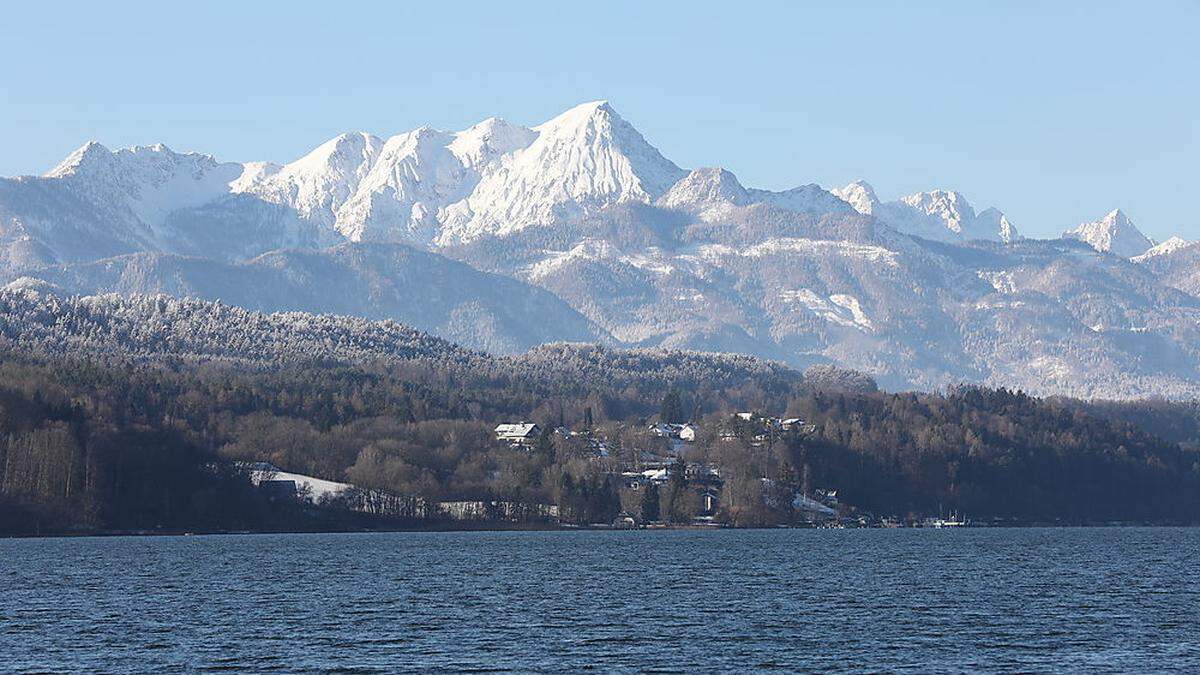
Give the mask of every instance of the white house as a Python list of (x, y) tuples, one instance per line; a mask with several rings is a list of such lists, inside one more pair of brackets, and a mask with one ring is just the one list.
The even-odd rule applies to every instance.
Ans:
[(684, 424), (679, 428), (678, 436), (680, 440), (690, 443), (695, 442), (698, 430), (694, 425), (688, 424)]
[(666, 483), (670, 478), (668, 468), (664, 467), (663, 468), (653, 469), (643, 471), (641, 475), (650, 482), (659, 484)]
[(679, 439), (683, 430), (691, 425), (671, 423), (658, 423), (650, 425), (648, 429), (651, 434), (657, 437), (664, 438)]
[(531, 445), (537, 440), (541, 433), (540, 427), (534, 423), (506, 423), (500, 424), (494, 429), (497, 440), (513, 444), (524, 445)]

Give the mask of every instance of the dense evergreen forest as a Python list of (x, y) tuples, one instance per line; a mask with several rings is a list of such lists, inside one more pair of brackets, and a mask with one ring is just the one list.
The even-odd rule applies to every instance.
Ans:
[[(647, 423), (693, 421), (701, 431), (684, 460), (722, 469), (721, 520), (741, 526), (791, 522), (790, 494), (834, 489), (851, 512), (900, 517), (957, 512), (983, 522), (1200, 522), (1200, 413), (1195, 403), (1116, 403), (1034, 399), (1018, 392), (967, 387), (931, 394), (878, 392), (870, 378), (822, 365), (802, 374), (777, 364), (736, 356), (554, 344), (511, 359), (472, 352), (393, 323), (304, 315), (265, 315), (211, 303), (154, 298), (62, 298), (0, 294), (0, 531), (298, 529), (412, 525), (272, 500), (251, 487), (238, 461), (265, 461), (287, 470), (426, 501), (497, 500), (519, 505), (557, 504), (564, 522), (602, 522), (623, 508), (683, 523), (699, 508), (686, 497), (683, 474), (632, 502), (618, 493), (621, 471), (665, 441), (647, 436)], [(763, 433), (728, 423), (734, 410), (804, 419), (804, 431)], [(495, 441), (496, 422), (534, 420), (546, 431), (533, 447), (518, 449)], [(557, 427), (588, 431), (582, 437), (548, 433)], [(592, 439), (604, 438), (608, 452), (598, 457)]]

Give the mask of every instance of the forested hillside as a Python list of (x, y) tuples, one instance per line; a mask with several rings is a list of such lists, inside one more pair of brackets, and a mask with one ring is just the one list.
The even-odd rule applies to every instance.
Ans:
[(812, 468), (817, 483), (838, 486), (850, 502), (875, 512), (956, 512), (1024, 522), (1191, 521), (1200, 517), (1200, 453), (1151, 434), (1135, 424), (1090, 412), (1077, 401), (1044, 401), (1016, 392), (963, 386), (946, 394), (885, 394), (854, 396), (809, 392), (790, 402), (789, 413), (811, 419), (818, 432), (801, 444), (802, 462)]
[[(787, 505), (763, 496), (768, 485), (839, 491), (847, 508), (884, 517), (957, 512), (1000, 522), (1200, 522), (1200, 470), (1194, 406), (1042, 400), (1006, 390), (964, 388), (938, 394), (878, 392), (869, 378), (824, 366), (806, 375), (747, 357), (565, 345), (551, 345), (517, 357), (499, 358), (466, 350), (396, 324), (297, 314), (265, 315), (203, 302), (150, 298), (64, 298), (24, 292), (0, 296), (0, 527), (8, 531), (176, 528), (236, 529), (278, 526), (292, 516), (273, 513), (234, 468), (233, 460), (265, 461), (291, 471), (432, 500), (498, 499), (527, 504), (599, 504), (577, 512), (583, 519), (607, 512), (621, 470), (663, 442), (646, 436), (646, 424), (665, 418), (695, 421), (702, 431), (689, 460), (721, 466), (725, 486), (721, 517), (739, 525), (788, 522)], [(746, 410), (807, 420), (805, 433), (722, 433), (732, 412)], [(496, 423), (521, 420), (588, 433), (581, 437), (545, 433), (531, 449), (516, 449), (496, 441), (491, 431)], [(604, 439), (608, 451), (598, 456), (586, 438)]]
[(471, 350), (392, 321), (372, 321), (351, 317), (293, 312), (268, 314), (206, 301), (158, 296), (62, 296), (42, 290), (0, 290), (0, 341), (26, 352), (49, 355), (89, 355), (149, 362), (200, 363), (219, 361), (268, 370), (289, 365), (385, 365), (399, 369), (410, 379), (503, 387), (518, 382), (517, 391), (546, 395), (566, 389), (575, 392), (632, 390), (660, 397), (671, 385), (697, 389), (728, 389), (731, 400), (760, 405), (768, 394), (776, 396), (801, 380), (799, 373), (782, 365), (747, 356), (660, 349), (612, 349), (597, 345), (561, 343), (541, 346), (518, 356), (498, 357)]

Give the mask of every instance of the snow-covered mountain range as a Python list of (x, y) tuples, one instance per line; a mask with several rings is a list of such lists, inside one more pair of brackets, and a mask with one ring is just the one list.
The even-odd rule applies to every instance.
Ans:
[(1200, 395), (1200, 245), (1175, 238), (1156, 246), (1119, 209), (1052, 240), (1025, 240), (1003, 212), (993, 207), (978, 212), (959, 192), (935, 189), (883, 202), (864, 180), (830, 190), (811, 183), (778, 192), (747, 187), (722, 168), (682, 169), (661, 154), (607, 103), (593, 101), (531, 128), (492, 118), (457, 133), (422, 128), (385, 139), (361, 132), (342, 134), (289, 164), (226, 162), (157, 145), (112, 151), (91, 141), (43, 176), (0, 179), (0, 285), (52, 284), (72, 293), (153, 293), (202, 297), (259, 310), (296, 310), (395, 319), (476, 348), (509, 354), (557, 340), (743, 352), (805, 366), (827, 362), (868, 372), (889, 388), (930, 388), (964, 381), (1021, 387), (1034, 392), (1114, 397)]

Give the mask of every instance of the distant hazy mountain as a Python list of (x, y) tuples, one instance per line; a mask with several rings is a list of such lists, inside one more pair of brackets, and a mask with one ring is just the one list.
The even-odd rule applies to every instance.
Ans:
[(36, 276), (68, 293), (164, 294), (215, 300), (259, 311), (297, 311), (358, 316), (373, 319), (393, 319), (473, 348), (503, 354), (520, 352), (551, 341), (610, 342), (610, 337), (553, 294), (503, 276), (481, 272), (436, 254), (399, 244), (345, 244), (326, 250), (280, 250), (237, 263), (159, 253), (135, 253), (94, 262), (44, 268)]
[(728, 169), (680, 169), (604, 101), (580, 105), (531, 129), (493, 118), (456, 133), (424, 128), (384, 138), (357, 131), (340, 135), (289, 164), (231, 163), (158, 145), (113, 151), (89, 142), (44, 176), (0, 179), (0, 283), (50, 284), (68, 293), (159, 293), (203, 298), (263, 311), (295, 310), (397, 320), (475, 348), (506, 354), (561, 340), (737, 352), (776, 359), (801, 367), (828, 363), (869, 372), (889, 388), (932, 388), (964, 381), (1021, 387), (1036, 393), (1107, 397), (1200, 396), (1200, 258), (1195, 245), (1175, 239), (1155, 247), (1120, 210), (1049, 241), (1025, 240), (1001, 210), (975, 208), (957, 191), (931, 190), (884, 202), (864, 180), (831, 191), (810, 183), (779, 192), (746, 187)]

